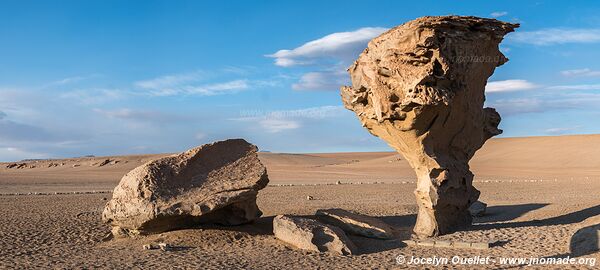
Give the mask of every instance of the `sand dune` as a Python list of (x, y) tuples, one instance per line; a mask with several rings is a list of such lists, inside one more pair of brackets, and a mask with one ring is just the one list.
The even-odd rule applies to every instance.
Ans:
[[(580, 179), (600, 177), (600, 146), (600, 135), (566, 136), (513, 138), (490, 139), (471, 161), (472, 168), (477, 180), (500, 179), (544, 179), (548, 180), (580, 178)], [(400, 154), (393, 152), (360, 152), (358, 153), (320, 153), (308, 154), (260, 153), (260, 158), (267, 167), (272, 184), (310, 183), (359, 182), (377, 182), (395, 183), (415, 180), (414, 172)], [(126, 172), (152, 159), (166, 154), (119, 156), (0, 163), (0, 193), (12, 193), (22, 191), (42, 192), (43, 189), (51, 189), (52, 192), (64, 189), (69, 191), (78, 189), (111, 190)], [(22, 169), (6, 167), (12, 164), (25, 164)], [(107, 164), (98, 166), (107, 160)]]

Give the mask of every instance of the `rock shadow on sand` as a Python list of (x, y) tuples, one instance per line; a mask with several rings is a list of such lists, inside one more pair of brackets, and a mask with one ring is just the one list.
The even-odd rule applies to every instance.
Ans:
[[(554, 217), (539, 220), (535, 220), (512, 222), (502, 222), (486, 221), (482, 218), (476, 223), (468, 230), (472, 231), (477, 230), (484, 230), (506, 228), (528, 227), (532, 226), (534, 227), (572, 224), (581, 222), (586, 219), (593, 216), (600, 215), (600, 205), (595, 206), (570, 213)], [(528, 211), (536, 210), (534, 208)], [(536, 205), (544, 205), (542, 204), (533, 204)], [(490, 223), (483, 223), (485, 222), (492, 222)], [(516, 208), (519, 208), (517, 204)]]
[(352, 235), (348, 235), (359, 249), (359, 254), (367, 254), (378, 253), (390, 250), (407, 247), (407, 245), (402, 241), (411, 239), (413, 233), (413, 229), (417, 216), (416, 214), (406, 214), (408, 215), (390, 216), (383, 216), (377, 217), (394, 229), (394, 238), (388, 240), (376, 239)]
[(480, 217), (475, 217), (473, 223), (475, 224), (480, 223), (499, 222), (510, 221), (520, 217), (524, 215), (529, 212), (540, 209), (550, 204), (546, 203), (530, 203), (526, 204), (512, 205), (507, 205), (491, 206), (486, 209), (484, 216)]

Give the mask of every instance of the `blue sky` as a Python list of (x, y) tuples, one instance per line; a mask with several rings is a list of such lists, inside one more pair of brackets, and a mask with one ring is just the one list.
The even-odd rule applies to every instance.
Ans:
[(281, 152), (385, 151), (390, 147), (362, 128), (353, 113), (342, 108), (337, 87), (349, 81), (344, 70), (358, 55), (368, 41), (386, 29), (422, 16), (454, 14), (496, 18), (522, 24), (516, 33), (509, 34), (500, 47), (511, 61), (496, 70), (487, 87), (487, 106), (497, 107), (502, 116), (503, 137), (600, 133), (600, 15), (600, 4), (590, 1), (499, 1), (493, 4), (486, 1), (377, 1), (377, 5), (358, 1), (11, 1), (0, 0), (0, 161), (37, 158), (167, 152), (175, 152), (215, 140), (242, 137), (256, 144), (263, 150)]

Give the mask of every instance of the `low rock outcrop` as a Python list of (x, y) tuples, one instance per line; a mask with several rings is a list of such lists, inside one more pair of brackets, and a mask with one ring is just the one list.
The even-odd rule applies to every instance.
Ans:
[(581, 228), (575, 233), (573, 235), (570, 240), (569, 247), (570, 251), (573, 256), (582, 256), (595, 253), (600, 252), (600, 215), (598, 216), (591, 217), (585, 220), (580, 224)]
[(498, 128), (501, 116), (492, 108), (483, 108), (485, 97), (484, 92), (487, 81), (496, 68), (509, 60), (498, 50), (504, 35), (514, 30), (518, 25), (485, 18), (453, 16), (419, 18), (394, 28), (373, 39), (349, 70), (353, 86), (341, 87), (341, 95), (345, 107), (355, 112), (364, 127), (372, 134), (381, 138), (403, 155), (416, 172), (418, 181), (415, 193), (420, 208), (414, 232), (422, 238), (447, 233), (470, 224), (472, 220), (467, 208), (479, 198), (479, 191), (472, 186), (473, 175), (469, 169), (469, 161), (486, 140), (502, 132)]
[(373, 217), (357, 214), (341, 209), (327, 209), (323, 210), (317, 210), (316, 215), (324, 222), (338, 227), (348, 233), (366, 237), (384, 239), (390, 239), (394, 237), (393, 230), (389, 225), (378, 219)]
[(241, 139), (234, 139), (208, 144), (174, 155), (154, 160), (136, 168), (125, 175), (114, 190), (112, 199), (107, 203), (102, 216), (103, 221), (113, 226), (113, 232), (116, 236), (127, 235), (147, 234), (194, 226), (203, 223), (215, 223), (225, 225), (237, 225), (249, 222), (263, 215), (256, 204), (257, 192), (268, 184), (267, 170), (258, 159), (257, 147)]
[(309, 250), (319, 252), (325, 252), (343, 255), (356, 254), (356, 248), (352, 242), (340, 228), (333, 226), (321, 223), (315, 220), (306, 218), (283, 215), (279, 215), (274, 218), (273, 223), (273, 232), (276, 238), (282, 241), (301, 249)]
[(487, 204), (480, 201), (477, 201), (472, 204), (471, 205), (468, 209), (472, 217), (480, 217), (485, 215), (487, 207)]

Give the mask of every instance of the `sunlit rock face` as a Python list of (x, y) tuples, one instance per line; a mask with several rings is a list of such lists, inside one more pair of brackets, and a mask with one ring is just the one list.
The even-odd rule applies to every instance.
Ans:
[(499, 50), (499, 44), (505, 35), (520, 26), (491, 19), (456, 16), (423, 17), (396, 27), (373, 39), (355, 62), (349, 69), (352, 85), (341, 87), (341, 94), (345, 107), (355, 112), (362, 124), (372, 134), (381, 138), (405, 157), (417, 174), (418, 181), (415, 193), (419, 207), (417, 222), (413, 231), (418, 237), (427, 237), (447, 233), (471, 224), (471, 216), (468, 211), (469, 206), (479, 198), (479, 191), (472, 186), (473, 175), (469, 169), (469, 161), (486, 140), (503, 132), (497, 128), (501, 117), (493, 108), (483, 108), (485, 97), (484, 92), (487, 81), (497, 67), (509, 61)]
[(266, 168), (260, 161), (257, 154), (258, 148), (242, 139), (230, 139), (200, 146), (175, 155), (168, 156), (151, 161), (136, 168), (126, 174), (114, 190), (112, 199), (106, 204), (102, 216), (103, 221), (111, 225), (114, 236), (118, 237), (150, 234), (179, 229), (195, 227), (200, 224), (211, 223), (226, 225), (238, 225), (251, 222), (262, 215), (256, 203), (258, 191), (266, 187), (269, 181)]

